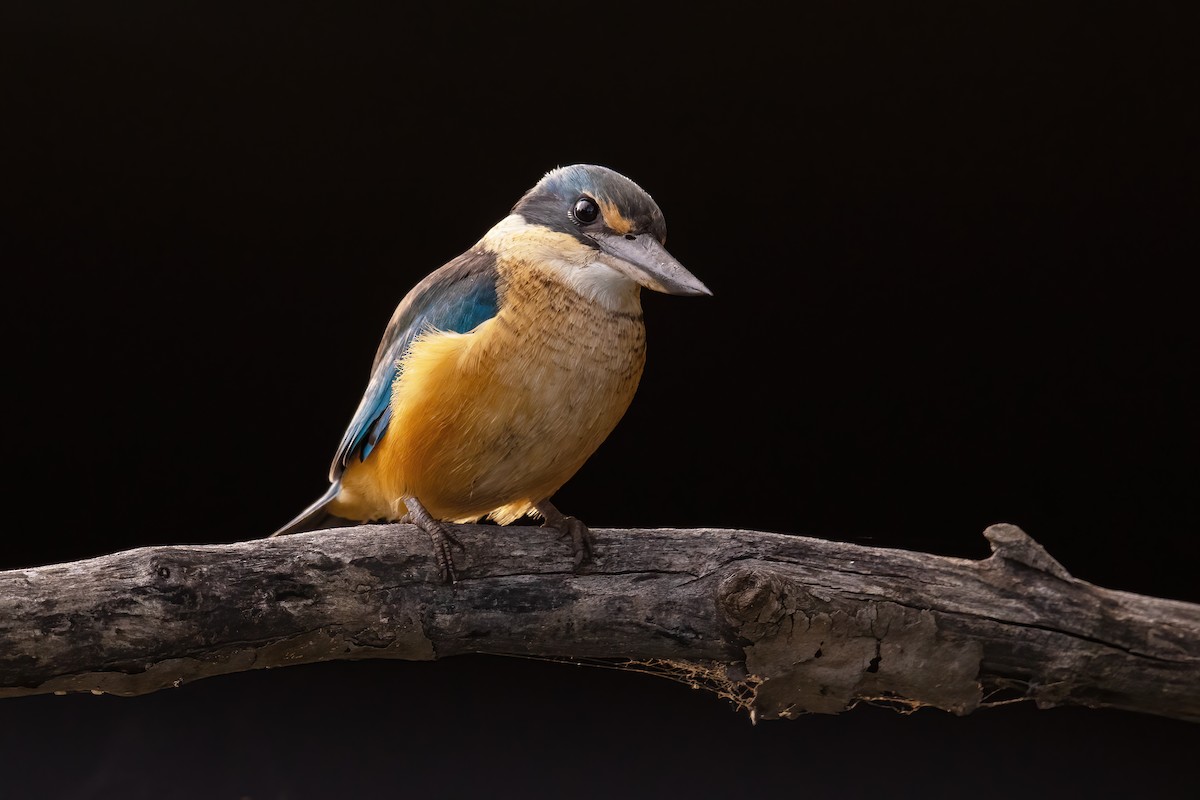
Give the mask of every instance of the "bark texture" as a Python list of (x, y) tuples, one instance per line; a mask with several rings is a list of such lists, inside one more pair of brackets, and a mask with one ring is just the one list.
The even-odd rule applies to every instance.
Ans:
[(1074, 578), (1018, 527), (998, 524), (985, 530), (994, 554), (978, 561), (746, 530), (598, 529), (596, 561), (578, 573), (571, 570), (571, 549), (552, 529), (456, 525), (458, 584), (441, 585), (427, 535), (409, 525), (372, 525), (221, 545), (149, 547), (71, 563), (0, 572), (0, 697), (81, 691), (136, 695), (219, 674), (316, 661), (367, 658), (434, 659), (465, 653), (510, 654), (619, 665), (685, 680), (735, 701), (757, 718), (786, 718), (808, 712), (837, 713), (863, 701), (892, 703), (900, 710), (928, 705), (963, 715), (985, 705), (1027, 698), (1044, 707), (1068, 704), (1122, 709), (1200, 721), (1200, 606), (1101, 588)]

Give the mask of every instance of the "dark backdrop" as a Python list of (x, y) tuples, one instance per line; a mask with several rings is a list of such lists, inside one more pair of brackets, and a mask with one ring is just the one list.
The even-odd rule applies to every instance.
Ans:
[[(417, 279), (473, 243), (547, 169), (581, 160), (609, 165), (640, 182), (665, 210), (671, 251), (714, 290), (714, 298), (644, 297), (651, 353), (641, 391), (620, 427), (556, 500), (594, 526), (729, 526), (983, 558), (982, 528), (1001, 520), (1021, 525), (1078, 577), (1113, 588), (1200, 602), (1194, 570), (1198, 549), (1195, 295), (1184, 289), (1198, 261), (1194, 18), (1175, 6), (1146, 3), (797, 3), (790, 13), (598, 4), (430, 11), (386, 4), (211, 3), (5, 6), (0, 32), (4, 138), (1, 166), (9, 475), (3, 569), (77, 559), (142, 545), (233, 541), (267, 534), (323, 491), (328, 461), (364, 387), (375, 344), (395, 304)], [(1113, 711), (1003, 707), (960, 719), (931, 709), (906, 718), (878, 708), (755, 726), (714, 697), (650, 676), (497, 658), (466, 657), (443, 662), (328, 664), (217, 678), (142, 698), (40, 697), (0, 702), (0, 796), (300, 798), (506, 790), (534, 795), (722, 795), (785, 790), (817, 796), (1173, 795), (1193, 771), (1197, 726)]]

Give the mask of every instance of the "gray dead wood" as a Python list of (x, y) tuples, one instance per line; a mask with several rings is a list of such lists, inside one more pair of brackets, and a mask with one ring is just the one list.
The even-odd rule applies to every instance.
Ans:
[(962, 715), (993, 703), (1028, 697), (1040, 706), (1075, 705), (1116, 708), (1200, 721), (1200, 609), (1198, 605), (1109, 590), (1076, 579), (1017, 527), (999, 524), (986, 530), (994, 555), (978, 561), (777, 534), (738, 530), (596, 529), (597, 561), (577, 574), (570, 570), (571, 547), (551, 530), (531, 527), (455, 526), (465, 550), (457, 553), (459, 583), (440, 585), (427, 535), (406, 524), (337, 529), (226, 545), (149, 547), (71, 563), (0, 572), (0, 696), (86, 691), (136, 695), (223, 673), (335, 659), (390, 658), (427, 660), (467, 653), (509, 654), (625, 666), (689, 681), (741, 704), (757, 718), (793, 717), (806, 712), (837, 713), (861, 702), (887, 702), (902, 710), (929, 705)]

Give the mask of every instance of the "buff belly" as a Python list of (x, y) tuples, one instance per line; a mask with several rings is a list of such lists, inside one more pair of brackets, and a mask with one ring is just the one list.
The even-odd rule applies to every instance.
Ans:
[[(615, 427), (632, 400), (644, 366), (645, 342), (641, 314), (608, 311), (569, 294), (542, 305), (536, 315), (503, 312), (466, 334), (437, 332), (425, 335), (411, 348), (393, 390), (393, 416), (386, 433), (367, 460), (350, 464), (342, 478), (342, 493), (330, 508), (337, 515), (358, 519), (395, 519), (406, 511), (399, 498), (414, 495), (434, 517), (454, 522), (472, 521), (487, 516), (506, 524), (529, 512), (533, 503), (549, 498), (581, 467)], [(536, 320), (536, 326), (522, 324), (521, 320)]]

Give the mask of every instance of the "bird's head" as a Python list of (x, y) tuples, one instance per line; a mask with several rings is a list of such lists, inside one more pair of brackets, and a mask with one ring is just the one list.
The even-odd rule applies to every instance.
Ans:
[(579, 164), (558, 168), (548, 173), (518, 201), (511, 211), (527, 225), (538, 226), (556, 234), (565, 234), (573, 239), (575, 247), (585, 248), (591, 255), (583, 262), (591, 266), (607, 267), (643, 287), (674, 295), (711, 295), (710, 290), (664, 249), (665, 221), (661, 211), (650, 195), (631, 180), (607, 167)]

